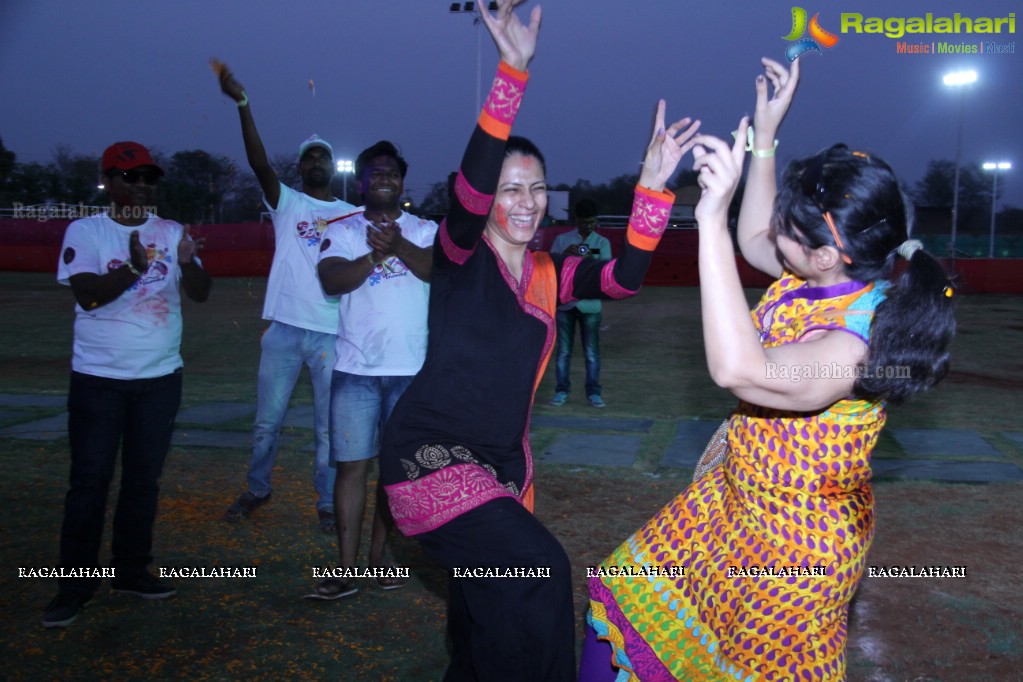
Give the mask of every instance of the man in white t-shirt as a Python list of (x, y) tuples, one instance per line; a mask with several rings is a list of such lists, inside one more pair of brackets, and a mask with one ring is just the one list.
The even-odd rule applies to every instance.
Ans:
[(120, 490), (113, 520), (112, 549), (113, 590), (152, 600), (171, 598), (177, 591), (148, 572), (160, 474), (170, 446), (173, 426), (181, 400), (183, 363), (180, 354), (182, 323), (179, 284), (193, 301), (205, 301), (212, 285), (196, 254), (198, 246), (180, 224), (155, 216), (155, 186), (163, 173), (146, 148), (136, 142), (118, 142), (103, 152), (102, 169), (111, 207), (107, 213), (76, 220), (66, 229), (57, 274), (59, 283), (69, 285), (76, 300), (72, 368), (68, 398), (68, 432), (71, 455), (70, 487), (66, 496), (61, 532), (59, 593), (46, 608), (43, 627), (68, 627), (100, 584), (98, 561), (108, 492), (120, 448), (121, 452)]
[(303, 365), (308, 368), (313, 390), (316, 451), (313, 483), (318, 496), (316, 506), (320, 529), (329, 534), (335, 531), (333, 495), (335, 474), (330, 461), (329, 428), (330, 381), (334, 360), (334, 343), (338, 325), (337, 300), (324, 295), (315, 273), (321, 239), (329, 223), (357, 211), (354, 206), (333, 197), (330, 185), (335, 169), (331, 145), (314, 134), (299, 147), (298, 170), (302, 180), (302, 192), (283, 186), (272, 168), (255, 125), (247, 95), (223, 63), (215, 63), (222, 91), (237, 102), (248, 162), (258, 180), (273, 221), (275, 236), (275, 251), (268, 282), (262, 318), (271, 321), (261, 340), (262, 350), (257, 383), (257, 409), (254, 427), (252, 453), (248, 471), (248, 488), (228, 509), (223, 518), (231, 522), (243, 519), (271, 497), (271, 472), (276, 459), (281, 427), (288, 404)]
[[(364, 150), (354, 162), (364, 201), (364, 212), (329, 226), (322, 243), (318, 271), (324, 291), (341, 297), (331, 402), (331, 455), (338, 469), (334, 494), (341, 568), (355, 568), (365, 506), (368, 462), (379, 453), (379, 436), (395, 405), (424, 362), (427, 340), (427, 317), (432, 250), (437, 224), (402, 212), (400, 201), (408, 165), (392, 142), (382, 141)], [(384, 552), (387, 535), (393, 523), (382, 487), (378, 486), (368, 563), (369, 567), (388, 567)], [(331, 578), (318, 584), (309, 599), (337, 599), (357, 592), (354, 580)], [(392, 590), (406, 584), (402, 577), (376, 577), (378, 587)]]

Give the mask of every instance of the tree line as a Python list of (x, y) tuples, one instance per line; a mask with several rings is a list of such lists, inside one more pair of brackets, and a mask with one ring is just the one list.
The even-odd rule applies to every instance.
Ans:
[[(189, 224), (257, 221), (265, 210), (260, 189), (255, 177), (247, 167), (240, 168), (232, 159), (200, 150), (180, 151), (169, 155), (153, 148), (154, 157), (167, 174), (157, 187), (158, 211), (162, 216)], [(75, 153), (66, 145), (57, 146), (49, 163), (18, 163), (15, 153), (6, 149), (0, 138), (0, 208), (55, 203), (102, 205), (106, 200), (99, 168), (99, 157)], [(960, 169), (958, 230), (963, 234), (985, 234), (990, 223), (992, 199), (992, 179), (975, 164), (963, 164)], [(593, 199), (602, 215), (628, 215), (638, 174), (623, 174), (598, 185), (582, 178), (573, 184), (552, 185), (551, 190), (568, 191), (571, 205), (584, 198)], [(952, 206), (955, 166), (953, 160), (930, 160), (925, 176), (905, 191), (917, 207), (938, 213)], [(411, 212), (426, 216), (440, 216), (446, 213), (449, 199), (449, 181), (440, 181), (433, 184), (420, 204), (408, 208)], [(283, 183), (294, 188), (300, 185), (294, 155), (278, 154), (271, 158), (271, 163)], [(1023, 234), (1023, 209), (1009, 206), (999, 212), (997, 218), (999, 234)], [(335, 176), (336, 196), (344, 195), (343, 181), (348, 183), (348, 196), (355, 203), (359, 195), (357, 180), (349, 174)], [(695, 185), (696, 173), (683, 169), (672, 184), (679, 189)], [(732, 205), (732, 217), (736, 217), (742, 194), (741, 185)]]
[[(150, 148), (155, 160), (166, 173), (157, 186), (157, 209), (160, 215), (187, 224), (257, 221), (266, 209), (262, 202), (262, 192), (254, 175), (247, 167), (240, 169), (232, 159), (200, 150), (181, 151), (168, 155), (158, 148)], [(102, 205), (107, 202), (106, 192), (100, 186), (103, 182), (99, 156), (75, 153), (65, 145), (56, 146), (50, 163), (19, 163), (14, 152), (7, 150), (0, 138), (0, 208), (56, 203)], [(271, 157), (271, 163), (281, 181), (288, 186), (300, 186), (294, 155), (280, 154)], [(357, 192), (349, 176), (337, 176), (338, 195), (343, 194), (342, 179), (349, 181), (348, 193)]]

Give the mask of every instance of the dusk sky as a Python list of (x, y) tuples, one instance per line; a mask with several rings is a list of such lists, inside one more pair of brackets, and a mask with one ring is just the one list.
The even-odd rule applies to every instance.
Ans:
[[(292, 153), (314, 131), (333, 143), (336, 158), (350, 158), (382, 137), (399, 143), (411, 165), (406, 187), (416, 199), (456, 168), (476, 114), (477, 35), (482, 37), (482, 88), (485, 95), (496, 65), (496, 51), (482, 26), (474, 27), (472, 15), (450, 13), (448, 0), (364, 0), (261, 2), (183, 0), (159, 3), (4, 0), (0, 5), (0, 136), (21, 162), (49, 162), (58, 143), (97, 156), (111, 142), (131, 138), (167, 153), (198, 148), (245, 162), (235, 105), (221, 94), (207, 62), (214, 55), (227, 63), (247, 90), (259, 129), (270, 153)], [(551, 184), (586, 179), (596, 184), (638, 170), (658, 97), (667, 99), (669, 118), (700, 117), (706, 131), (725, 137), (754, 105), (754, 82), (761, 55), (784, 61), (793, 0), (693, 2), (686, 0), (549, 0), (545, 2), (540, 44), (515, 132), (532, 138), (546, 154)], [(801, 5), (840, 40), (833, 47), (802, 56), (803, 80), (792, 111), (779, 136), (781, 163), (841, 141), (883, 156), (910, 187), (920, 179), (930, 158), (955, 158), (960, 93), (941, 84), (944, 73), (972, 67), (980, 79), (966, 91), (962, 164), (1008, 159), (1015, 167), (999, 178), (1006, 203), (1023, 207), (1023, 43), (1005, 27), (1001, 34), (923, 34), (894, 38), (840, 31), (843, 12), (873, 17), (951, 16), (1003, 18), (1023, 7), (1016, 0), (844, 0)], [(897, 42), (1013, 44), (1012, 54), (897, 54)]]

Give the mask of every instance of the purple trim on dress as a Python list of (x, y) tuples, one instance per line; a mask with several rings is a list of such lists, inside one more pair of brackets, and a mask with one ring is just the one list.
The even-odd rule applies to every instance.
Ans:
[(396, 525), (404, 535), (409, 536), (431, 531), (459, 516), (499, 497), (511, 497), (518, 499), (491, 474), (479, 465), (466, 463), (446, 467), (415, 480), (384, 486)]
[(580, 300), (574, 296), (574, 280), (576, 272), (583, 259), (577, 256), (570, 256), (565, 259), (563, 263), (560, 283), (558, 295), (559, 303), (564, 304), (571, 303)]
[[(779, 308), (795, 299), (802, 298), (811, 301), (841, 297), (868, 287), (871, 284), (853, 280), (824, 287), (808, 287), (805, 282), (796, 288), (785, 291), (775, 301), (769, 302), (757, 316), (759, 323), (760, 341), (766, 341), (773, 326), (775, 313)], [(774, 283), (782, 287), (785, 279), (799, 280), (791, 274), (787, 274)]]
[(590, 598), (603, 604), (606, 610), (607, 618), (621, 633), (625, 641), (625, 652), (636, 673), (644, 672), (639, 678), (645, 680), (672, 680), (676, 679), (652, 650), (643, 638), (633, 627), (621, 610), (612, 592), (596, 576), (589, 580)]
[(453, 242), (449, 234), (447, 228), (447, 219), (444, 217), (439, 228), (439, 240), (443, 250), (448, 259), (456, 264), (461, 265), (472, 255), (475, 249), (469, 250), (463, 249)]
[(848, 280), (850, 281), (824, 287), (809, 287), (793, 290), (802, 293), (802, 297), (810, 300), (819, 300), (844, 296), (853, 293), (870, 285), (870, 283), (861, 282), (856, 280)]
[(617, 259), (607, 262), (603, 267), (601, 273), (601, 291), (613, 299), (624, 299), (635, 295), (639, 290), (629, 290), (620, 285), (614, 277), (614, 266)]
[(803, 298), (811, 301), (815, 301), (844, 296), (869, 286), (869, 283), (865, 283), (854, 280), (824, 287), (810, 287), (805, 283), (797, 288), (786, 291), (774, 302), (772, 307), (778, 307), (798, 298)]
[(490, 92), (484, 105), (484, 111), (496, 120), (509, 126), (513, 123), (522, 100), (526, 81), (519, 80), (499, 68), (495, 77)]
[(489, 212), (494, 199), (494, 195), (481, 192), (475, 189), (468, 181), (459, 169), (455, 182), (454, 189), (456, 197), (460, 204), (469, 212), (476, 215), (487, 215)]

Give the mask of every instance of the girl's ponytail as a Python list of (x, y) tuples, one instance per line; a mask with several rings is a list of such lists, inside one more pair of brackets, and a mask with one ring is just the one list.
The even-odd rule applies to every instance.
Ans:
[(897, 251), (908, 260), (908, 268), (888, 290), (886, 299), (877, 307), (872, 325), (868, 356), (861, 367), (861, 373), (854, 386), (854, 392), (859, 397), (898, 404), (938, 383), (948, 371), (951, 343), (955, 333), (955, 292), (942, 265), (923, 249), (919, 241), (907, 240)]

